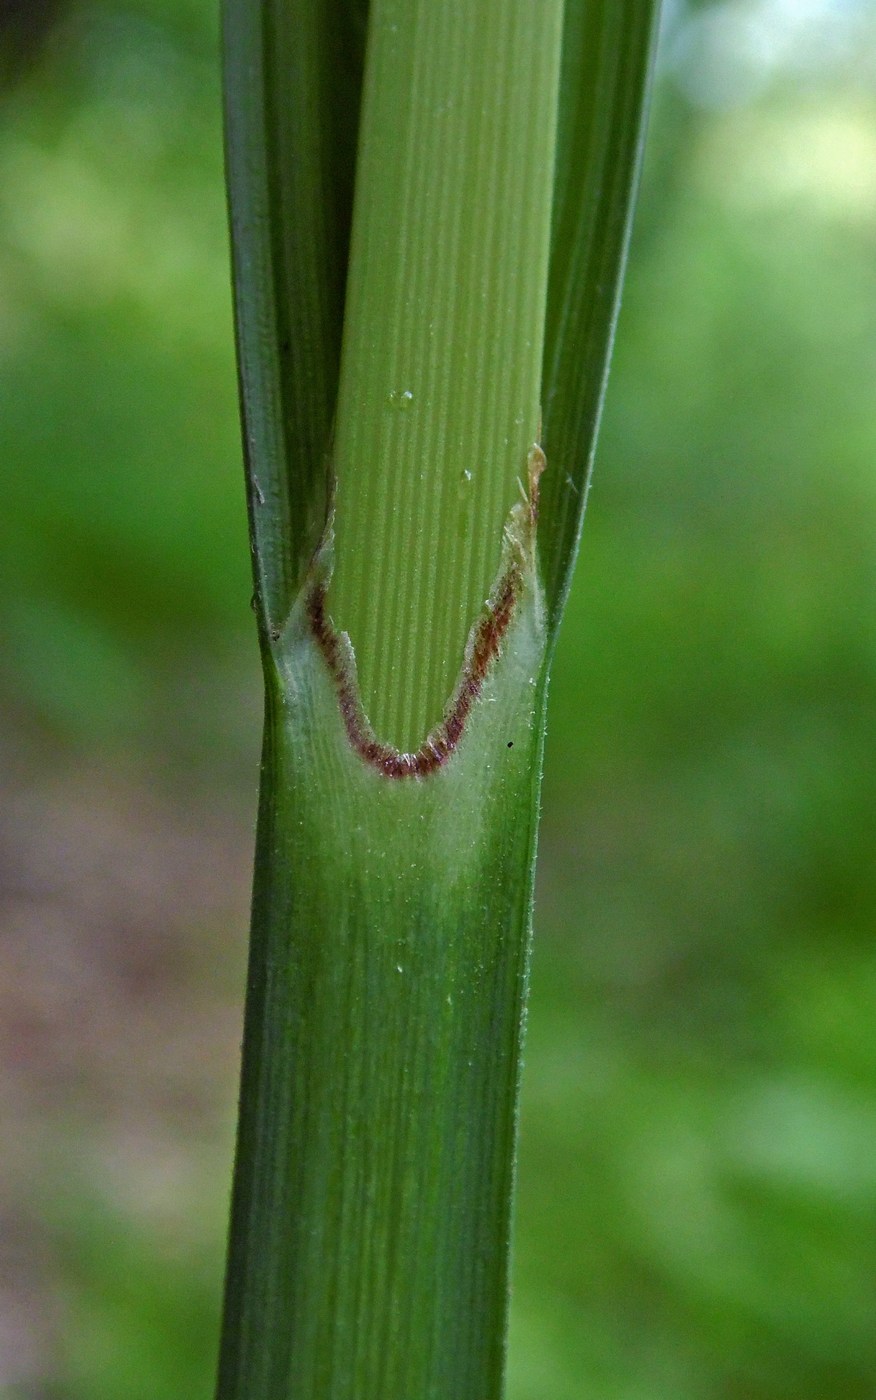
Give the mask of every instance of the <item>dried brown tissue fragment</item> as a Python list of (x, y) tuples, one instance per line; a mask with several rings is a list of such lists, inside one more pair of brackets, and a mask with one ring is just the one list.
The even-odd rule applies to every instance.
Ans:
[(539, 479), (547, 464), (542, 449), (536, 444), (529, 453), (526, 521), (529, 537), (521, 551), (511, 551), (511, 558), (478, 623), (460, 683), (441, 723), (430, 733), (416, 752), (403, 752), (376, 739), (361, 704), (353, 666), (340, 635), (335, 630), (326, 611), (327, 580), (323, 575), (312, 585), (306, 602), (310, 624), (336, 686), (340, 710), (349, 742), (362, 759), (390, 779), (425, 777), (439, 769), (457, 748), (470, 712), (480, 695), (486, 677), (512, 619), (524, 580), (523, 556), (527, 544), (532, 547), (537, 520)]

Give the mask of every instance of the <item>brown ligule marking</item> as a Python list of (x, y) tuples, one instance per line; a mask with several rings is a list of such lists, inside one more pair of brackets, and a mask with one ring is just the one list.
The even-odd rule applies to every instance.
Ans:
[[(522, 565), (515, 557), (508, 566), (477, 625), (460, 683), (441, 723), (433, 729), (415, 753), (403, 752), (377, 739), (362, 708), (351, 657), (346, 656), (350, 643), (336, 632), (326, 612), (327, 579), (322, 575), (313, 583), (306, 601), (310, 624), (336, 686), (341, 714), (350, 744), (360, 757), (389, 779), (424, 777), (442, 767), (457, 746), (469, 715), (481, 693), (485, 679), (512, 618), (523, 583)], [(546, 464), (542, 448), (533, 447), (528, 464), (528, 523), (533, 536), (537, 520), (539, 479)]]
[(511, 619), (522, 582), (521, 568), (515, 563), (509, 567), (494, 598), (478, 624), (471, 653), (462, 680), (443, 720), (428, 736), (416, 752), (405, 753), (377, 740), (362, 710), (353, 674), (343, 646), (326, 613), (326, 584), (322, 579), (311, 587), (307, 602), (310, 624), (337, 688), (341, 713), (349, 742), (361, 758), (390, 778), (423, 777), (435, 771), (444, 764), (460, 741), (468, 716), (482, 689), (484, 680)]

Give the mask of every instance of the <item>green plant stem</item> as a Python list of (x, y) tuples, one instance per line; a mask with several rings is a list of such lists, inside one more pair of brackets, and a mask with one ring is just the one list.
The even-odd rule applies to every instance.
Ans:
[(336, 696), (302, 603), (289, 620), (269, 680), (241, 1107), (219, 1400), (487, 1400), (502, 1393), (510, 1210), (541, 724), (544, 631), (538, 596), (530, 583), (465, 737), (448, 765), (426, 780), (390, 781), (351, 750), (338, 711)]
[[(370, 7), (352, 252), (343, 298), (365, 9), (357, 0), (224, 0), (228, 154), (238, 341), (258, 619), (265, 677), (266, 714), (242, 1079), (218, 1400), (500, 1400), (503, 1384), (511, 1199), (547, 662), (574, 553), (624, 255), (656, 4), (646, 0), (374, 0)], [(539, 383), (552, 452), (537, 514)], [(561, 199), (552, 219), (550, 194), (559, 106)], [(336, 512), (328, 511), (329, 458), (336, 478)]]
[(403, 750), (415, 750), (440, 720), (461, 668), (464, 646), (499, 567), (504, 522), (525, 481), (527, 455), (540, 430), (540, 395), (563, 12), (562, 0), (372, 0), (333, 460), (337, 483), (335, 572), (328, 593), (335, 624), (350, 634), (364, 707), (378, 737)]

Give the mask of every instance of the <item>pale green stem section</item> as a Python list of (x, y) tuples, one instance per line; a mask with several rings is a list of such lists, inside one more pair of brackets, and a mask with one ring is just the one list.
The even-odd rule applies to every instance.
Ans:
[(563, 5), (554, 0), (372, 0), (333, 460), (337, 480), (335, 573), (328, 596), (331, 615), (353, 642), (363, 703), (379, 740), (413, 751), (440, 720), (461, 669), (466, 639), (483, 606), (499, 565), (504, 521), (519, 495), (530, 445), (537, 440)]

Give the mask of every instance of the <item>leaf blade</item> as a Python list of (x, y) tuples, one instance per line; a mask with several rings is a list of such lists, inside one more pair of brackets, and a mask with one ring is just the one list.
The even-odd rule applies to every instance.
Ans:
[(320, 0), (224, 0), (223, 31), (226, 155), (240, 395), (257, 605), (264, 635), (282, 624), (323, 530), (327, 509), (327, 460), (337, 390), (360, 92), (364, 54), (364, 13), (361, 5)]
[(552, 633), (559, 625), (578, 546), (621, 291), (647, 113), (648, 88), (658, 27), (661, 0), (567, 0), (558, 138), (556, 184), (542, 386), (543, 441), (548, 467), (542, 481), (540, 504), (540, 556)]

